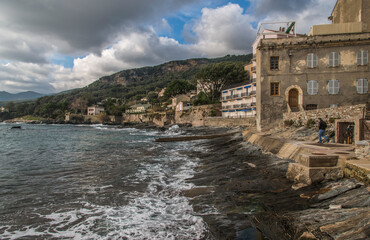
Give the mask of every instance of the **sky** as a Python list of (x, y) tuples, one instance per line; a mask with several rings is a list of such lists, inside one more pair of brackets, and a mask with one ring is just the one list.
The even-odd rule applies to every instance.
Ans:
[(0, 90), (15, 93), (26, 91), (34, 91), (47, 94), (83, 87), (104, 76), (127, 69), (158, 65), (169, 61), (203, 57), (211, 58), (224, 56), (229, 54), (234, 55), (248, 54), (252, 52), (251, 46), (256, 37), (257, 26), (263, 22), (296, 21), (297, 33), (308, 33), (312, 25), (331, 23), (327, 20), (337, 0), (166, 0), (16, 0), (0, 0)]

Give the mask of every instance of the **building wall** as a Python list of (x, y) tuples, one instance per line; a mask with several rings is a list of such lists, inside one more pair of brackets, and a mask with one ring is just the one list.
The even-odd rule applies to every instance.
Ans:
[[(357, 66), (357, 57), (356, 55), (359, 50), (364, 50), (370, 53), (370, 34), (348, 34), (346, 35), (303, 37), (288, 39), (261, 40), (260, 44), (257, 51), (257, 73), (257, 119), (259, 130), (264, 124), (268, 124), (277, 119), (282, 119), (283, 113), (291, 110), (288, 105), (288, 93), (290, 89), (294, 88), (298, 90), (299, 94), (299, 110), (304, 110), (308, 104), (316, 104), (318, 108), (326, 108), (334, 104), (340, 106), (352, 105), (364, 103), (369, 100), (369, 94), (358, 94), (356, 89), (357, 79), (362, 78), (370, 79), (369, 64), (362, 66)], [(332, 95), (328, 93), (328, 80), (339, 80), (339, 94)], [(329, 54), (332, 52), (338, 52), (340, 56), (340, 63), (338, 67), (329, 67)], [(316, 80), (318, 84), (318, 93), (314, 95), (307, 94), (307, 82), (310, 80)], [(313, 68), (307, 68), (307, 56), (310, 52), (317, 55), (318, 63), (317, 67)], [(277, 96), (270, 96), (270, 87), (272, 82), (280, 83), (280, 94)], [(279, 57), (279, 70), (270, 70), (270, 59), (273, 55)]]
[(333, 11), (332, 15), (333, 19), (332, 20), (333, 24), (344, 23), (356, 22), (360, 22), (361, 20), (361, 14), (362, 4), (363, 0), (338, 0), (338, 1)]
[(222, 106), (222, 116), (225, 118), (237, 118), (254, 117), (256, 113), (256, 88), (255, 84), (248, 84), (223, 90), (221, 98)]

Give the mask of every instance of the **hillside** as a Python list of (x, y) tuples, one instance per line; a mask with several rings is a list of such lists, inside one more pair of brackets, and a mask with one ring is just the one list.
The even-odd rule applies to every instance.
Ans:
[(45, 96), (40, 98), (33, 102), (24, 103), (18, 104), (16, 110), (12, 113), (6, 116), (7, 118), (28, 115), (33, 115), (54, 118), (64, 118), (64, 111), (80, 112), (86, 110), (86, 106), (94, 104), (108, 98), (115, 98), (124, 100), (137, 100), (141, 98), (151, 91), (158, 91), (167, 86), (172, 80), (181, 79), (185, 79), (195, 84), (195, 76), (202, 67), (212, 63), (229, 62), (240, 62), (244, 64), (249, 63), (253, 55), (249, 55), (231, 56), (230, 55), (220, 58), (209, 59), (203, 58), (169, 62), (156, 66), (125, 70), (116, 73), (109, 76), (104, 76), (87, 86), (79, 89), (71, 90), (60, 93), (50, 96)]
[(1, 102), (12, 101), (26, 100), (35, 99), (43, 96), (45, 95), (35, 92), (31, 91), (16, 93), (18, 94), (12, 94), (5, 91), (0, 91), (0, 100)]

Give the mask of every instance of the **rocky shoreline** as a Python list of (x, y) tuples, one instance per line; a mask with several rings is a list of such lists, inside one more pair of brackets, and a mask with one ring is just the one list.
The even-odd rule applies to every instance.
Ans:
[[(287, 159), (281, 159), (271, 154), (264, 154), (259, 147), (245, 142), (241, 133), (200, 142), (200, 144), (206, 151), (189, 153), (190, 157), (199, 158), (201, 163), (197, 168), (193, 178), (188, 180), (197, 186), (183, 194), (190, 198), (195, 211), (203, 217), (209, 228), (211, 235), (210, 239), (254, 239), (281, 239), (367, 239), (370, 235), (370, 189), (354, 179), (344, 179), (337, 181), (326, 181), (296, 190), (292, 188), (293, 182), (288, 181), (285, 177), (288, 165), (292, 161)], [(259, 235), (260, 230), (264, 236)]]

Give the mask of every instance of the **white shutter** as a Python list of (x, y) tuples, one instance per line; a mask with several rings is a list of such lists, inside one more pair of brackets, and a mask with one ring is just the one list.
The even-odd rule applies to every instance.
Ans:
[(363, 50), (362, 50), (358, 52), (357, 53), (357, 64), (360, 65), (364, 65), (368, 64), (368, 52)]
[(307, 67), (312, 68), (312, 54), (308, 54), (307, 57)]
[(365, 79), (357, 79), (357, 93), (358, 93), (362, 94), (363, 92), (363, 80)]
[(328, 93), (331, 94), (338, 94), (339, 92), (339, 81), (337, 80), (329, 80), (328, 85)]
[(360, 52), (357, 52), (357, 65), (362, 65), (362, 51), (358, 51)]
[(307, 91), (309, 95), (313, 95), (317, 94), (318, 90), (318, 84), (316, 80), (310, 80), (309, 82), (308, 80), (307, 87)]
[(338, 66), (339, 66), (340, 59), (339, 58), (339, 53), (335, 52), (331, 52), (329, 55), (329, 66), (333, 67)]
[(363, 93), (367, 93), (368, 91), (368, 79), (363, 79)]
[(313, 94), (317, 94), (318, 92), (318, 82), (316, 81), (312, 81), (313, 83), (313, 88), (312, 86), (313, 90), (312, 89), (313, 93)]
[(368, 52), (366, 51), (362, 51), (363, 65), (369, 64), (368, 63)]
[(357, 79), (357, 93), (362, 94), (364, 94), (368, 92), (368, 79)]
[(334, 65), (334, 52), (331, 52), (329, 55), (329, 66), (333, 67)]

